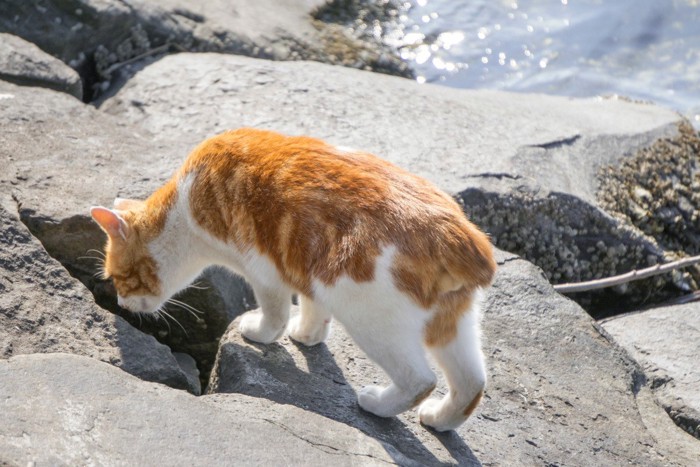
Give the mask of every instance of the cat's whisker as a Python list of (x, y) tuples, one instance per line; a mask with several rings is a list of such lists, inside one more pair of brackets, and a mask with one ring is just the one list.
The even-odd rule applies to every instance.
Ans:
[(161, 308), (160, 308), (154, 312), (157, 319), (162, 319), (166, 324), (167, 325), (169, 334), (171, 334), (172, 330), (170, 325), (168, 321), (162, 313), (165, 311)]
[(106, 258), (105, 253), (99, 250), (94, 249), (90, 249), (86, 251), (86, 253), (90, 253), (92, 252), (97, 254), (101, 256), (103, 259)]
[(100, 264), (104, 264), (105, 260), (105, 259), (101, 257), (89, 256), (80, 256), (76, 258), (79, 260), (93, 260), (99, 263)]
[(171, 298), (167, 300), (167, 302), (184, 309), (191, 313), (191, 314), (197, 318), (202, 315), (203, 315), (203, 312), (194, 307), (193, 306), (179, 300), (178, 300)]
[(210, 288), (211, 287), (203, 286), (202, 286), (200, 282), (196, 282), (186, 287), (186, 289), (193, 288), (191, 289), (202, 290), (209, 290)]
[[(161, 312), (164, 316), (169, 318), (175, 323), (182, 329), (186, 336), (188, 336), (188, 334), (186, 330), (178, 320), (176, 319), (166, 311), (164, 309), (160, 309), (160, 314)], [(167, 319), (165, 319), (165, 320), (167, 324)]]

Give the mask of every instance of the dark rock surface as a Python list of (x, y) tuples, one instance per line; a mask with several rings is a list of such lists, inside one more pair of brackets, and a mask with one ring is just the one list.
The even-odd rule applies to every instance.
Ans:
[[(645, 381), (643, 372), (625, 353), (602, 334), (594, 321), (575, 303), (555, 293), (536, 266), (511, 255), (500, 252), (497, 279), (485, 298), (483, 326), (489, 379), (485, 400), (472, 417), (456, 433), (438, 434), (420, 427), (415, 410), (385, 421), (362, 411), (356, 403), (356, 392), (366, 384), (386, 384), (387, 378), (353, 343), (337, 323), (327, 343), (309, 349), (284, 337), (279, 343), (263, 346), (242, 339), (235, 320), (223, 338), (209, 392), (245, 394), (299, 407), (354, 427), (382, 443), (391, 444), (406, 457), (422, 465), (449, 463), (468, 465), (618, 465), (630, 463), (637, 465), (683, 464), (689, 460), (665, 448), (666, 435), (652, 431), (645, 425), (644, 417), (659, 417), (659, 406), (644, 409), (657, 413), (641, 414), (638, 402)], [(442, 381), (436, 390), (444, 395), (445, 387)]]
[(660, 403), (679, 426), (695, 438), (700, 438), (700, 377), (698, 373), (700, 353), (700, 303), (690, 303), (688, 304), (664, 307), (619, 316), (601, 323), (605, 330), (641, 364)]
[(82, 85), (79, 75), (66, 64), (44, 52), (35, 45), (11, 34), (0, 33), (0, 79), (22, 85), (44, 87), (68, 93), (82, 100)]
[(98, 307), (89, 292), (50, 256), (19, 220), (13, 200), (3, 193), (0, 199), (0, 306), (0, 358), (8, 358), (14, 355), (41, 353), (66, 352), (87, 356), (111, 363), (143, 379), (194, 391), (169, 349), (131, 326), (121, 318)]
[[(100, 108), (150, 130), (160, 142), (184, 141), (188, 147), (215, 133), (241, 126), (263, 127), (294, 134), (310, 134), (340, 145), (368, 150), (426, 177), (460, 198), (468, 214), (489, 233), (500, 248), (516, 252), (541, 267), (553, 283), (573, 282), (618, 274), (663, 261), (665, 252), (656, 241), (630, 223), (601, 209), (597, 197), (600, 169), (620, 162), (662, 137), (678, 138), (680, 118), (676, 113), (650, 105), (607, 99), (575, 100), (561, 97), (449, 89), (315, 63), (274, 63), (242, 57), (207, 54), (182, 54), (165, 58), (143, 70)], [(665, 276), (604, 294), (587, 294), (576, 298), (589, 306), (596, 297), (598, 306), (614, 301), (625, 301), (630, 306), (649, 295), (647, 289), (678, 291), (678, 286), (689, 286), (688, 279)], [(182, 129), (182, 121), (187, 121), (187, 132)]]
[(243, 396), (194, 397), (184, 392), (141, 381), (100, 362), (75, 355), (54, 354), (21, 356), (0, 361), (0, 459), (0, 463), (14, 465), (301, 465), (317, 466), (384, 465), (399, 463), (381, 444), (351, 428), (290, 406), (279, 406), (260, 399)]

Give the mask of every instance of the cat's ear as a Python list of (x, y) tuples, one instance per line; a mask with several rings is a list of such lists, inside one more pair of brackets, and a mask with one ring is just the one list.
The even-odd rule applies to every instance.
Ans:
[(92, 217), (109, 236), (113, 239), (121, 239), (126, 240), (129, 230), (128, 225), (120, 215), (116, 212), (103, 207), (92, 207), (90, 212)]
[(143, 201), (130, 199), (119, 198), (115, 198), (113, 205), (114, 209), (123, 211), (128, 210), (139, 208), (143, 203)]

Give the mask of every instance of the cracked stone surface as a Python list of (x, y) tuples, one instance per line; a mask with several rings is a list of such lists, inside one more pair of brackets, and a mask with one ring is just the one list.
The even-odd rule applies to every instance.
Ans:
[[(421, 465), (457, 464), (462, 465), (615, 465), (630, 463), (637, 465), (685, 465), (700, 448), (692, 438), (678, 442), (687, 450), (668, 449), (667, 440), (676, 438), (675, 427), (668, 433), (648, 426), (648, 419), (668, 418), (661, 408), (650, 402), (643, 372), (626, 353), (602, 335), (594, 321), (575, 303), (555, 293), (535, 266), (510, 254), (499, 252), (499, 270), (494, 286), (485, 294), (483, 325), (489, 380), (485, 400), (475, 413), (456, 433), (440, 434), (426, 430), (418, 423), (416, 411), (410, 411), (394, 419), (382, 419), (363, 412), (356, 403), (356, 392), (366, 384), (387, 384), (387, 377), (356, 346), (337, 322), (327, 343), (309, 349), (284, 337), (279, 343), (264, 346), (242, 339), (235, 320), (222, 340), (209, 391), (215, 393), (244, 394), (298, 407), (354, 427), (382, 443), (392, 445), (406, 457)], [(445, 394), (445, 384), (441, 379), (436, 393)]]
[[(188, 147), (215, 133), (242, 126), (262, 127), (292, 134), (309, 134), (339, 145), (368, 150), (429, 179), (459, 198), (468, 214), (489, 233), (500, 248), (517, 253), (540, 266), (552, 282), (572, 282), (613, 275), (664, 260), (664, 250), (634, 226), (601, 210), (596, 199), (599, 168), (614, 165), (659, 138), (679, 136), (679, 115), (655, 106), (608, 99), (580, 99), (487, 91), (456, 90), (316, 63), (271, 62), (243, 57), (208, 54), (178, 54), (146, 67), (99, 108), (152, 131), (159, 142), (182, 141)], [(596, 292), (575, 296), (582, 304), (603, 308), (612, 301), (625, 301), (631, 307), (645, 289), (671, 294), (685, 283), (664, 277), (603, 293)], [(187, 132), (182, 132), (182, 122), (187, 121)]]
[(688, 304), (664, 307), (618, 316), (605, 321), (602, 325), (642, 366), (660, 403), (679, 426), (694, 437), (700, 438), (700, 375), (698, 371), (700, 351), (700, 303), (690, 303)]
[(238, 395), (196, 398), (184, 392), (139, 380), (97, 360), (67, 354), (18, 356), (0, 362), (0, 463), (14, 465), (303, 465), (317, 466), (384, 465), (401, 463), (401, 456), (393, 456), (379, 442), (346, 426), (290, 406), (280, 406), (261, 399)]
[(51, 258), (39, 242), (19, 220), (14, 202), (3, 193), (0, 197), (0, 293), (0, 360), (21, 354), (67, 352), (87, 356), (110, 363), (144, 379), (194, 391), (168, 348), (158, 343), (155, 339), (136, 330), (121, 318), (102, 309), (95, 304), (90, 293), (55, 260)]

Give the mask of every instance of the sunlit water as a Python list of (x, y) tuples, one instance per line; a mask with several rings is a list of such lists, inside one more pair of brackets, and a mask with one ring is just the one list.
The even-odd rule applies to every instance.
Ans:
[(536, 92), (579, 97), (617, 95), (654, 102), (682, 113), (698, 127), (700, 123), (700, 0), (413, 0), (409, 9), (400, 17), (400, 27), (389, 33), (389, 40), (399, 47), (403, 58), (412, 63), (420, 82), (434, 82), (458, 88), (488, 88), (524, 92)]

